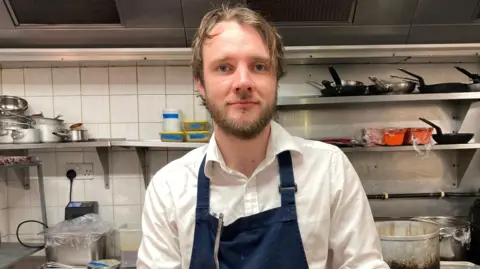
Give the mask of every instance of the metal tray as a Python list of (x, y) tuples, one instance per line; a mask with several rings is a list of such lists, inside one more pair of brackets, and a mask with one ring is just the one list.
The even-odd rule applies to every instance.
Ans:
[(453, 262), (441, 261), (440, 264), (440, 268), (443, 269), (480, 269), (480, 266), (474, 264), (469, 262)]

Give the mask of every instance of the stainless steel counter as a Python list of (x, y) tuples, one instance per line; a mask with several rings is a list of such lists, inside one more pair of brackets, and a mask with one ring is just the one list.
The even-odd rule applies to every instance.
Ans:
[(443, 269), (480, 269), (480, 266), (474, 264), (469, 262), (441, 262), (441, 264), (440, 268)]
[(27, 248), (17, 243), (0, 243), (0, 269), (4, 269), (9, 267), (13, 265), (19, 261), (30, 256), (35, 253), (41, 250), (43, 248)]

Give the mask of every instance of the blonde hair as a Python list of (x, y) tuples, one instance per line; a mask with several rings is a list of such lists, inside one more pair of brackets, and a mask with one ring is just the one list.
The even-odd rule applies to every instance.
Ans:
[(225, 4), (220, 7), (214, 9), (206, 14), (203, 18), (192, 43), (192, 59), (191, 63), (194, 77), (198, 78), (204, 87), (203, 64), (203, 46), (206, 40), (212, 38), (213, 36), (209, 34), (215, 25), (223, 21), (235, 21), (240, 24), (253, 27), (262, 37), (267, 47), (269, 53), (271, 70), (275, 70), (276, 72), (277, 81), (286, 74), (286, 68), (284, 58), (284, 47), (281, 38), (276, 29), (272, 26), (258, 13), (248, 8), (238, 5), (234, 7), (230, 7)]

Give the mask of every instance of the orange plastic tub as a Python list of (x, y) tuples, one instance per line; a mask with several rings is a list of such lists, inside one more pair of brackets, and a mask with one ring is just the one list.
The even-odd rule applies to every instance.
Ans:
[(384, 141), (385, 145), (392, 146), (399, 146), (403, 144), (405, 136), (406, 130), (405, 128), (388, 128), (384, 129)]
[(412, 145), (414, 139), (416, 140), (416, 144), (422, 144), (422, 145), (430, 143), (433, 130), (433, 128), (407, 128), (404, 141), (404, 144), (408, 145)]

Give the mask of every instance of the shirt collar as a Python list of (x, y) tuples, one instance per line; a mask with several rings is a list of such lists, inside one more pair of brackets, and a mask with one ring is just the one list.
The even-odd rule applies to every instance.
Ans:
[[(281, 125), (274, 121), (271, 121), (271, 131), (268, 144), (266, 156), (264, 162), (266, 161), (268, 163), (274, 160), (276, 156), (280, 153), (284, 151), (291, 151), (292, 155), (296, 154), (303, 155), (303, 152), (299, 144)], [(207, 147), (205, 167), (205, 173), (209, 178), (213, 174), (211, 170), (214, 164), (218, 164), (225, 169), (226, 165), (216, 142), (215, 133), (212, 133), (211, 138)]]

